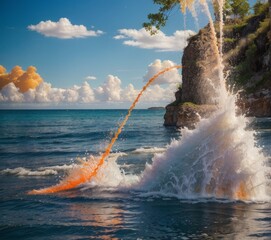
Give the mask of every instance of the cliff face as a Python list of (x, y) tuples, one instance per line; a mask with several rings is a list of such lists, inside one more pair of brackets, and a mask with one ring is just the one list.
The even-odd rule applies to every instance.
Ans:
[(200, 118), (206, 118), (210, 117), (213, 112), (217, 109), (216, 105), (195, 105), (189, 102), (182, 104), (175, 106), (170, 105), (166, 107), (166, 113), (164, 117), (166, 127), (167, 126), (175, 126), (179, 128), (183, 128), (186, 127), (190, 129), (194, 128), (196, 123), (199, 122)]
[(215, 86), (217, 85), (218, 75), (218, 70), (217, 68), (218, 64), (216, 56), (214, 50), (214, 42), (210, 33), (209, 26), (201, 30), (198, 34), (191, 38), (187, 47), (185, 48), (182, 60), (182, 66), (184, 66), (182, 73), (183, 78), (182, 91), (181, 102), (191, 102), (197, 104), (214, 104), (217, 93), (215, 91)]
[(245, 97), (242, 98), (237, 104), (239, 107), (241, 112), (247, 116), (252, 117), (270, 117), (271, 115), (271, 93), (270, 89), (264, 88), (254, 93), (250, 94)]
[[(259, 15), (252, 17), (246, 21), (230, 20), (225, 24), (224, 33), (224, 40), (225, 42), (223, 51), (224, 57), (225, 72), (230, 72), (228, 79), (228, 84), (235, 87), (234, 91), (238, 91), (242, 90), (240, 97), (237, 103), (242, 113), (248, 116), (265, 117), (271, 117), (271, 46), (270, 41), (271, 37), (270, 22), (270, 17), (267, 11)], [(209, 117), (216, 108), (215, 104), (217, 79), (218, 79), (217, 62), (213, 49), (209, 26), (207, 26), (189, 40), (188, 45), (184, 51), (182, 62), (183, 67), (182, 72), (183, 78), (182, 89), (179, 89), (175, 95), (177, 100), (166, 107), (165, 122), (165, 126), (172, 126), (193, 128), (198, 120), (200, 115), (203, 118)]]

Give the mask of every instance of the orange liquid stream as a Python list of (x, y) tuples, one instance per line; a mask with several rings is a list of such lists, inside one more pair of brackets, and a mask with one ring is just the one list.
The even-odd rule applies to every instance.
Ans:
[(74, 188), (84, 183), (88, 182), (92, 178), (96, 176), (99, 170), (103, 165), (105, 160), (109, 155), (114, 144), (130, 116), (132, 111), (136, 105), (143, 93), (156, 78), (165, 73), (173, 69), (178, 69), (183, 67), (178, 65), (176, 66), (170, 67), (163, 70), (158, 73), (151, 78), (149, 80), (142, 89), (130, 107), (127, 114), (117, 130), (114, 135), (104, 152), (100, 158), (96, 166), (91, 165), (90, 162), (85, 162), (80, 166), (73, 171), (64, 179), (57, 184), (53, 186), (37, 190), (33, 190), (27, 193), (29, 194), (49, 194), (58, 192)]

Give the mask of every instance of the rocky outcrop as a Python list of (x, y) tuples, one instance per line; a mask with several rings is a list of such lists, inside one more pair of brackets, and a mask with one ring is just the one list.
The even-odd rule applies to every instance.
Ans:
[[(243, 90), (241, 96), (238, 102), (241, 112), (248, 116), (263, 117), (271, 117), (271, 46), (270, 42), (271, 38), (270, 24), (270, 17), (267, 11), (260, 15), (252, 17), (246, 22), (236, 22), (232, 20), (226, 24), (225, 29), (224, 63), (226, 67), (225, 70), (232, 71), (227, 81), (231, 86), (235, 86), (235, 91)], [(217, 94), (216, 89), (218, 78), (217, 60), (213, 49), (209, 26), (207, 26), (189, 40), (188, 46), (185, 48), (182, 60), (183, 67), (182, 72), (183, 81), (182, 88), (175, 93), (176, 101), (170, 104), (166, 108), (165, 118), (164, 126), (172, 126), (193, 128), (199, 119), (209, 117), (216, 108), (215, 104)]]
[(218, 63), (216, 55), (214, 51), (215, 48), (209, 26), (199, 31), (199, 33), (191, 38), (187, 46), (184, 50), (182, 61), (182, 66), (184, 66), (182, 70), (182, 76), (183, 80), (182, 89), (182, 96), (181, 98), (182, 102), (191, 102), (197, 104), (214, 104), (217, 93), (215, 87), (217, 86), (219, 77), (218, 76)]
[(215, 104), (217, 95), (216, 88), (218, 84), (218, 63), (217, 58), (213, 49), (215, 48), (213, 39), (211, 35), (209, 25), (207, 27), (199, 31), (199, 33), (190, 39), (188, 45), (184, 50), (182, 61), (183, 68), (182, 71), (182, 75), (183, 81), (182, 86), (175, 94), (176, 101), (170, 104), (166, 108), (166, 112), (164, 116), (164, 125), (167, 126), (186, 127), (190, 129), (194, 128), (201, 118), (208, 118), (217, 108)]
[(263, 90), (250, 94), (245, 98), (238, 102), (238, 105), (242, 113), (250, 117), (270, 117), (271, 115), (271, 91), (267, 89), (263, 89)]
[(184, 103), (174, 106), (169, 104), (166, 108), (166, 114), (164, 115), (165, 125), (166, 126), (175, 126), (179, 128), (183, 128), (186, 127), (189, 129), (193, 129), (197, 123), (198, 123), (201, 118), (206, 118), (210, 117), (213, 112), (217, 109), (216, 105), (196, 105), (189, 102)]

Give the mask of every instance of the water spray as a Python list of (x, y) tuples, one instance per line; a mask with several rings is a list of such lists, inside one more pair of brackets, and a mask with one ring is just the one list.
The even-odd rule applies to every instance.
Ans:
[(158, 77), (166, 72), (170, 71), (173, 69), (178, 69), (183, 67), (179, 65), (175, 66), (169, 67), (163, 70), (156, 74), (151, 78), (149, 80), (143, 87), (134, 101), (130, 107), (127, 114), (117, 130), (114, 135), (104, 152), (101, 156), (97, 164), (93, 164), (91, 161), (87, 161), (82, 164), (71, 171), (69, 175), (57, 184), (53, 186), (37, 190), (33, 190), (27, 193), (30, 194), (50, 194), (70, 189), (74, 188), (80, 185), (90, 181), (94, 177), (95, 177), (109, 155), (114, 144), (122, 130), (129, 118), (134, 108), (138, 102), (140, 98), (144, 92)]

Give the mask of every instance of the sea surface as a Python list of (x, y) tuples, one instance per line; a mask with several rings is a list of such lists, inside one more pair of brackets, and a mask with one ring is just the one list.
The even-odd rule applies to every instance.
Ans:
[[(271, 239), (271, 202), (253, 202), (233, 201), (225, 199), (182, 199), (167, 195), (140, 194), (136, 191), (127, 189), (91, 187), (80, 187), (76, 189), (50, 195), (27, 195), (28, 191), (45, 187), (58, 183), (74, 165), (78, 164), (77, 158), (87, 158), (91, 155), (97, 156), (102, 153), (126, 114), (127, 110), (0, 110), (0, 239)], [(174, 128), (164, 128), (163, 123), (164, 110), (134, 110), (128, 122), (112, 150), (113, 155), (117, 156), (117, 162), (124, 174), (139, 175), (145, 169), (146, 163), (151, 163), (153, 155), (165, 151), (166, 147), (172, 140), (181, 138), (180, 132)], [(256, 130), (255, 137), (257, 145), (261, 147), (266, 156), (271, 156), (271, 118), (265, 118), (257, 119), (251, 118), (251, 123), (248, 127)]]

